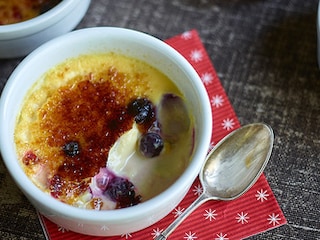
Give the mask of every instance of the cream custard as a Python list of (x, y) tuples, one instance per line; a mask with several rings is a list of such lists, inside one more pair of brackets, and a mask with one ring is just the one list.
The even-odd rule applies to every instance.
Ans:
[(12, 24), (21, 22), (32, 19), (32, 18), (36, 17), (52, 8), (63, 0), (0, 0), (0, 25)]
[(193, 117), (189, 114), (182, 95), (173, 82), (161, 72), (144, 62), (114, 53), (85, 55), (70, 59), (51, 69), (35, 83), (26, 96), (16, 123), (15, 140), (18, 157), (24, 170), (29, 177), (40, 189), (63, 202), (77, 207), (100, 210), (128, 207), (150, 199), (165, 190), (178, 178), (188, 165), (193, 149), (194, 134)]

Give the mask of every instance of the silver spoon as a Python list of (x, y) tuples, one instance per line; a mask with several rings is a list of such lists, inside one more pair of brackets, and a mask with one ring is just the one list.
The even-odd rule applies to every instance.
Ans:
[(232, 132), (220, 141), (210, 152), (202, 168), (199, 176), (203, 189), (203, 193), (174, 221), (155, 239), (158, 240), (163, 240), (167, 238), (181, 222), (198, 207), (205, 202), (209, 200), (233, 200), (244, 194), (257, 180), (263, 171), (270, 157), (272, 150), (274, 138), (273, 130), (268, 125), (261, 123), (254, 123), (242, 127)]

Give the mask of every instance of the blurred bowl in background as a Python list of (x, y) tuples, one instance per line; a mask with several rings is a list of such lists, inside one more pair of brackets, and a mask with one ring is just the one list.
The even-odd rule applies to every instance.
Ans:
[(5, 25), (0, 25), (0, 59), (21, 57), (25, 56), (45, 42), (68, 32), (75, 28), (84, 16), (90, 4), (90, 0), (64, 0), (52, 8), (38, 16), (29, 20), (17, 23)]

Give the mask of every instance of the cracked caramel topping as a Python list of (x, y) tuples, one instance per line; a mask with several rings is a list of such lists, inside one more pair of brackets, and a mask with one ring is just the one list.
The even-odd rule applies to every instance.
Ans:
[(28, 20), (34, 18), (58, 4), (62, 0), (0, 0), (0, 25), (12, 24), (17, 23)]
[[(75, 205), (80, 201), (87, 201), (79, 198), (86, 198), (86, 193), (90, 192), (89, 185), (92, 178), (99, 172), (100, 168), (105, 167), (110, 149), (120, 136), (132, 128), (134, 117), (128, 113), (127, 104), (136, 97), (149, 95), (155, 102), (164, 91), (177, 91), (175, 85), (161, 73), (145, 63), (119, 55), (111, 53), (98, 55), (85, 55), (74, 59), (70, 59), (47, 72), (44, 76), (37, 81), (27, 95), (18, 120), (15, 133), (15, 139), (19, 155), (25, 172), (37, 186), (64, 202)], [(161, 83), (164, 87), (157, 87)]]

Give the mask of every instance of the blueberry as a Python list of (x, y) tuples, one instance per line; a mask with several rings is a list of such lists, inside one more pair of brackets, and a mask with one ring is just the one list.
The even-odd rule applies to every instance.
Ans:
[(150, 100), (146, 98), (137, 98), (129, 103), (128, 106), (128, 110), (129, 114), (133, 115), (137, 124), (142, 124), (149, 121), (154, 118), (155, 114), (154, 106)]
[(154, 157), (159, 156), (164, 146), (163, 140), (162, 139), (160, 135), (154, 132), (147, 132), (140, 137), (139, 144), (139, 149), (142, 155), (143, 155), (146, 157), (150, 158)]
[(76, 141), (69, 141), (71, 142), (67, 142), (62, 148), (63, 152), (68, 156), (73, 157), (79, 154), (80, 154), (80, 146), (78, 142)]
[(128, 180), (124, 178), (118, 177), (114, 177), (109, 183), (104, 194), (110, 197), (111, 200), (117, 202), (117, 206), (120, 208), (129, 207), (135, 205), (139, 203), (141, 199), (140, 195), (136, 196), (135, 192), (135, 188), (133, 184)]

